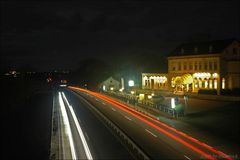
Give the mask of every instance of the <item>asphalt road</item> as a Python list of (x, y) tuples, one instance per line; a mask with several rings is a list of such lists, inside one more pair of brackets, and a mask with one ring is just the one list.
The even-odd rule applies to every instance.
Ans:
[(125, 106), (116, 102), (112, 99), (107, 98), (97, 93), (90, 92), (82, 90), (81, 91), (74, 89), (79, 95), (78, 98), (80, 100), (83, 98), (90, 102), (94, 106), (103, 113), (123, 130), (139, 145), (147, 152), (150, 157), (154, 159), (208, 159), (221, 158), (225, 159), (230, 158), (227, 154), (221, 152), (214, 148), (181, 132), (174, 129), (158, 121), (145, 116), (139, 113), (132, 111)]
[[(64, 93), (71, 106), (72, 106), (75, 113), (78, 121), (81, 127), (85, 137), (91, 153), (93, 158), (96, 159), (133, 159), (133, 158), (126, 148), (124, 147), (118, 138), (114, 136), (111, 132), (104, 124), (99, 118), (98, 115), (94, 114), (91, 110), (88, 103), (87, 103), (81, 98), (74, 94), (70, 91), (65, 90)], [(80, 138), (79, 140), (79, 135), (77, 129), (72, 116), (68, 116), (72, 131), (72, 135), (74, 140), (74, 144), (77, 155), (77, 158), (87, 159), (83, 150), (83, 143)], [(67, 110), (68, 115), (71, 115), (69, 110)]]

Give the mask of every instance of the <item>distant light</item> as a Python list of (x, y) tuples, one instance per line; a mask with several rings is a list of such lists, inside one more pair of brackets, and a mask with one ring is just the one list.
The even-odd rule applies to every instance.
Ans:
[(150, 95), (148, 95), (148, 99), (151, 99), (153, 97)]
[(105, 92), (106, 88), (106, 87), (107, 86), (103, 85), (103, 89)]
[(66, 87), (68, 85), (64, 84), (60, 84), (59, 86), (62, 87)]
[(136, 92), (132, 91), (131, 90), (131, 94), (134, 94)]
[(129, 80), (128, 83), (128, 84), (130, 87), (134, 86), (134, 81), (133, 80)]
[(153, 93), (150, 95), (154, 96), (156, 94)]
[(121, 92), (125, 89), (122, 88), (118, 90), (120, 91)]
[(115, 88), (111, 87), (110, 90), (113, 91), (114, 89)]

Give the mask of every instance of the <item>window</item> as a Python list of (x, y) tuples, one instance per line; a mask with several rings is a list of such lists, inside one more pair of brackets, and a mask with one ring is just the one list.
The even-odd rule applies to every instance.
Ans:
[(208, 68), (208, 63), (206, 62), (204, 62), (204, 69), (207, 70)]
[(203, 63), (199, 62), (199, 70), (202, 70), (202, 64)]
[(217, 89), (217, 81), (218, 80), (214, 79), (214, 89)]
[(187, 70), (187, 63), (185, 61), (184, 64), (183, 69), (186, 70)]
[(173, 66), (172, 69), (174, 72), (176, 70), (175, 66)]
[(198, 48), (196, 46), (194, 49), (195, 54), (196, 53), (198, 52)]
[(193, 65), (191, 61), (189, 64), (189, 70), (192, 70), (193, 69)]
[(213, 49), (213, 46), (211, 44), (209, 47), (209, 52), (211, 53)]
[(181, 48), (181, 53), (184, 54), (184, 50), (185, 49)]
[(225, 89), (225, 78), (222, 78), (222, 89)]
[(181, 70), (181, 62), (178, 62), (178, 70)]
[(217, 63), (218, 62), (214, 61), (213, 69), (216, 70), (218, 69), (217, 64)]
[(210, 60), (209, 65), (209, 70), (212, 70), (212, 62)]
[(198, 69), (197, 66), (198, 68), (197, 62), (195, 62), (194, 67), (195, 70), (199, 70)]

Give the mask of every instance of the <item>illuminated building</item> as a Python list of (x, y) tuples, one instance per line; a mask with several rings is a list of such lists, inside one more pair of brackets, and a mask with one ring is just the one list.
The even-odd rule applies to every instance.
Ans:
[(142, 73), (142, 88), (145, 89), (158, 89), (167, 90), (168, 88), (168, 81), (167, 74), (150, 73)]
[(116, 80), (112, 77), (109, 77), (109, 78), (102, 82), (99, 87), (100, 87), (101, 90), (106, 91), (119, 91), (120, 87), (120, 82)]
[(171, 85), (169, 85), (169, 89), (178, 92), (197, 92), (201, 89), (216, 89), (219, 95), (221, 89), (229, 89), (240, 88), (240, 45), (239, 41), (232, 39), (222, 40), (196, 43), (187, 43), (183, 44), (178, 47), (172, 52), (168, 58), (168, 77), (171, 82)]

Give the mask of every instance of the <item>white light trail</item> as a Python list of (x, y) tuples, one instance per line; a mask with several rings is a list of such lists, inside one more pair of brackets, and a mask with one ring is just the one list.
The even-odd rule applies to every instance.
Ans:
[(72, 107), (69, 103), (64, 93), (62, 92), (63, 97), (66, 102), (71, 113), (73, 118), (79, 134), (81, 141), (82, 141), (85, 153), (86, 153), (87, 159), (92, 160), (93, 158), (92, 156), (86, 140), (84, 136), (83, 132), (78, 121), (75, 113)]
[(69, 121), (66, 110), (62, 97), (59, 91), (59, 102), (60, 106), (63, 119), (63, 120), (65, 131), (67, 135), (69, 140), (71, 153), (72, 157), (72, 159), (76, 160), (77, 158), (76, 159), (76, 154), (74, 144), (71, 130)]

